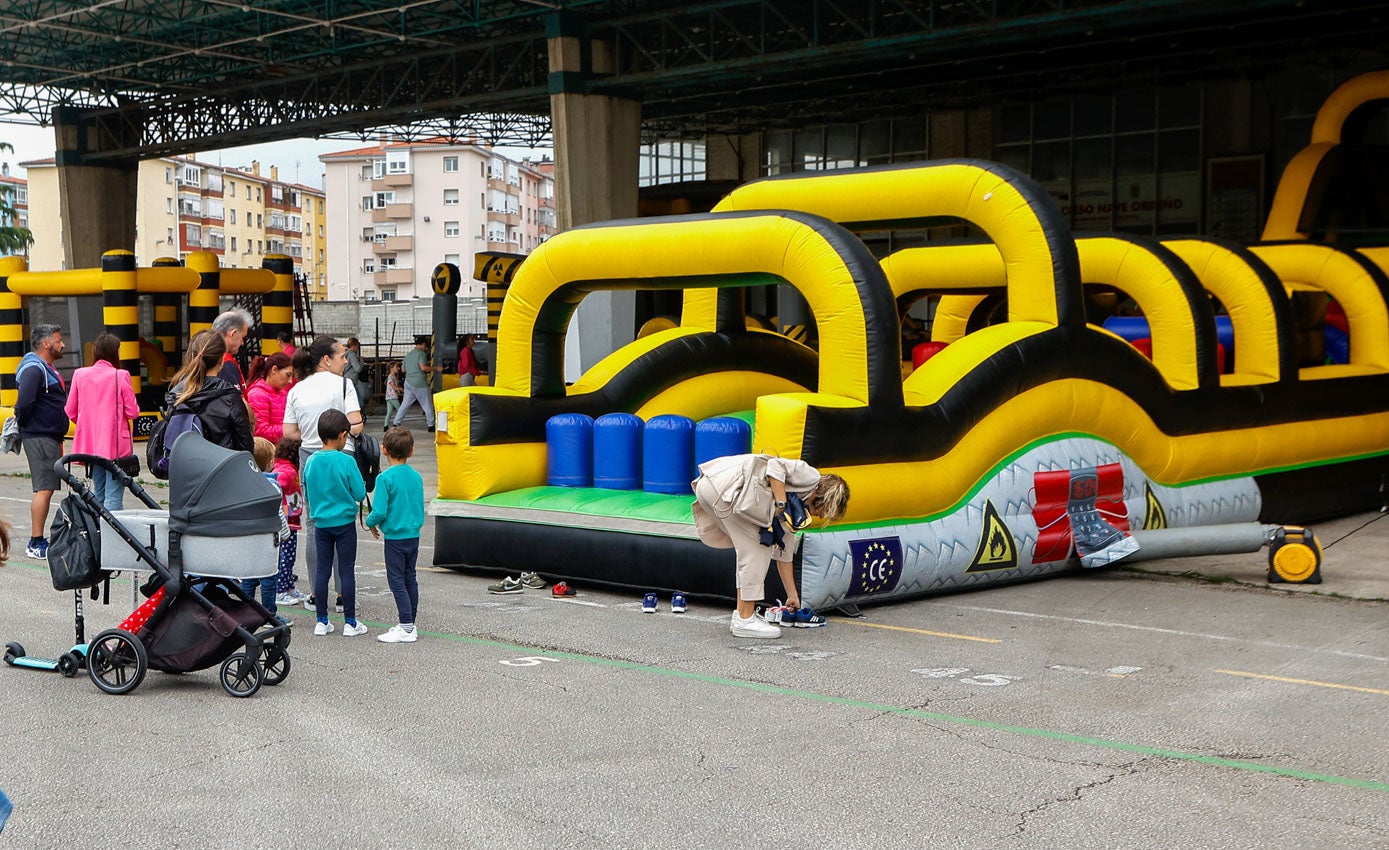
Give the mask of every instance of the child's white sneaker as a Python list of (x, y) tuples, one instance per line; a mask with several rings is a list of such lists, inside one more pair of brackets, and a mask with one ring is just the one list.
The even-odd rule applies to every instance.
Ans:
[(388, 643), (403, 643), (416, 642), (417, 638), (416, 632), (412, 631), (407, 632), (397, 624), (385, 632), (379, 635), (377, 641)]
[(358, 636), (367, 633), (368, 629), (365, 625), (360, 622), (356, 624), (344, 624), (343, 631), (343, 635), (346, 637)]
[(318, 636), (322, 636), (330, 634), (334, 631), (334, 625), (330, 622), (316, 622), (314, 629), (314, 635)]

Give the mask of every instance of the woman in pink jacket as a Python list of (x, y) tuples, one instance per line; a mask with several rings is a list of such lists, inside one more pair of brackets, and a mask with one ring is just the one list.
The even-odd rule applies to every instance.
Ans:
[(257, 358), (253, 364), (248, 379), (247, 402), (254, 419), (253, 436), (262, 437), (277, 445), (283, 436), (283, 421), (289, 385), (293, 374), (291, 357), (283, 352), (277, 352), (268, 356)]
[[(133, 454), (131, 421), (138, 416), (139, 408), (133, 391), (129, 372), (119, 368), (119, 340), (114, 334), (102, 333), (93, 342), (94, 365), (77, 369), (73, 375), (66, 404), (66, 414), (76, 425), (73, 451), (114, 459)], [(91, 471), (94, 492), (109, 510), (120, 510), (123, 505), (124, 488), (116, 476), (99, 467), (94, 467)]]

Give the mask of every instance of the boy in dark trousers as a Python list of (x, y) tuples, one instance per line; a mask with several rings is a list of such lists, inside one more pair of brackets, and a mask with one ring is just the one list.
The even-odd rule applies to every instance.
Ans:
[(402, 427), (392, 427), (383, 434), (382, 447), (388, 465), (377, 478), (373, 508), (365, 522), (375, 539), (385, 538), (385, 559), (388, 585), (396, 601), (399, 623), (378, 637), (378, 641), (389, 643), (413, 642), (417, 641), (416, 622), (418, 595), (416, 564), (420, 542), (420, 530), (424, 523), (424, 498), (422, 477), (408, 462), (413, 455), (414, 441), (410, 431)]
[(310, 456), (303, 469), (303, 487), (315, 528), (316, 564), (313, 580), (317, 622), (314, 635), (328, 635), (334, 630), (327, 613), (327, 591), (336, 553), (345, 620), (343, 636), (352, 637), (366, 633), (367, 628), (357, 622), (355, 614), (355, 591), (356, 521), (359, 503), (366, 498), (365, 484), (355, 459), (344, 452), (349, 428), (348, 418), (339, 410), (331, 409), (323, 412), (318, 421), (318, 432), (323, 448)]

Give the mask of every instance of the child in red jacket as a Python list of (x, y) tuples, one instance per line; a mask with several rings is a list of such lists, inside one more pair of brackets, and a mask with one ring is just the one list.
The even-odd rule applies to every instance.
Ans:
[(297, 577), (294, 573), (297, 556), (297, 536), (300, 528), (304, 502), (298, 467), (298, 462), (301, 440), (285, 437), (277, 443), (273, 470), (283, 495), (283, 509), (291, 531), (290, 537), (280, 546), (277, 594), (276, 601), (278, 605), (296, 606), (302, 604), (308, 606), (309, 595), (298, 590), (295, 586)]

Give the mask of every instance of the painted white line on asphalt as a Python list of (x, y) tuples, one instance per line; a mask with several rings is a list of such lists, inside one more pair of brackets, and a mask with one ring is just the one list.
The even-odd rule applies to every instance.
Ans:
[(1222, 635), (1106, 621), (1094, 620), (1031, 612), (962, 605), (951, 605), (950, 607), (996, 614), (1075, 623), (1110, 628), (1116, 628), (1170, 635), (1295, 650), (1301, 652), (1327, 654), (1344, 657), (1381, 662), (1389, 662), (1389, 657), (1384, 657), (1337, 650), (1323, 649)]

